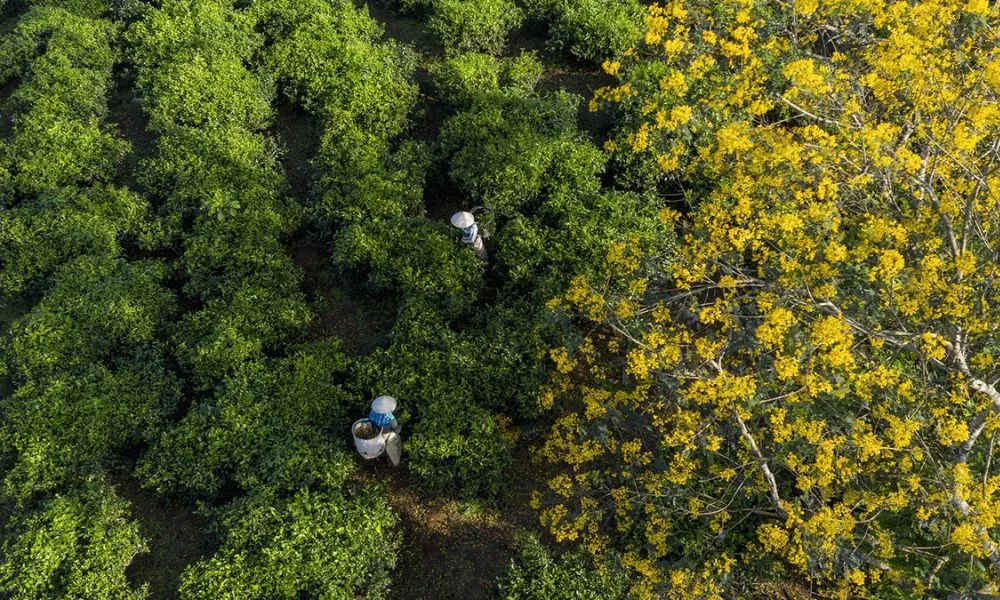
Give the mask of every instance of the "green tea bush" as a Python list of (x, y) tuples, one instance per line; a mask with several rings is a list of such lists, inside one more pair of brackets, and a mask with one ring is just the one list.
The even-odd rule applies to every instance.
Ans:
[(159, 8), (149, 9), (129, 32), (128, 38), (134, 45), (139, 87), (153, 128), (161, 132), (157, 154), (145, 166), (144, 180), (161, 197), (168, 238), (182, 254), (179, 264), (186, 278), (185, 295), (198, 301), (199, 309), (185, 315), (175, 333), (176, 352), (200, 389), (208, 389), (244, 364), (262, 358), (266, 350), (307, 324), (310, 316), (298, 286), (300, 278), (280, 239), (292, 229), (291, 212), (279, 198), (281, 182), (276, 149), (261, 133), (271, 119), (272, 84), (256, 76), (244, 64), (260, 50), (265, 38), (252, 30), (255, 24), (252, 14), (234, 11), (229, 3), (216, 0), (165, 0)]
[(353, 402), (335, 381), (338, 375), (346, 373), (348, 364), (335, 339), (296, 348), (291, 356), (271, 364), (247, 363), (221, 385), (215, 398), (201, 402), (190, 411), (179, 424), (167, 432), (144, 458), (139, 471), (144, 481), (162, 491), (188, 492), (205, 497), (213, 496), (229, 477), (245, 490), (266, 486), (279, 490), (292, 490), (319, 483), (333, 489), (342, 484), (356, 464), (343, 444)]
[(499, 580), (499, 596), (501, 600), (624, 600), (629, 598), (630, 579), (625, 571), (613, 561), (608, 561), (601, 570), (594, 568), (589, 558), (579, 551), (570, 552), (555, 560), (535, 536), (525, 535), (518, 539), (518, 552), (507, 571)]
[(174, 297), (159, 285), (165, 271), (161, 264), (85, 257), (63, 266), (53, 277), (53, 286), (37, 306), (13, 325), (7, 360), (16, 389), (10, 397), (0, 399), (0, 446), (16, 458), (3, 483), (6, 494), (23, 499), (40, 490), (52, 489), (77, 475), (89, 473), (114, 451), (137, 441), (153, 439), (179, 397), (179, 386), (167, 364), (161, 344), (162, 321), (173, 313)]
[(301, 598), (323, 598), (333, 600), (352, 600), (359, 597), (375, 599), (385, 597), (400, 540), (396, 517), (380, 489), (366, 489), (362, 495), (346, 496), (339, 493), (300, 490), (287, 499), (266, 488), (218, 510), (224, 537), (223, 546), (215, 555), (188, 568), (181, 578), (180, 597), (186, 600), (228, 598), (234, 600), (297, 600)]
[(139, 236), (148, 217), (148, 204), (134, 192), (111, 186), (99, 185), (88, 188), (60, 188), (42, 192), (30, 202), (25, 202), (14, 208), (0, 213), (0, 262), (4, 266), (0, 273), (0, 291), (17, 292), (51, 273), (71, 258), (83, 255), (118, 256), (121, 252), (120, 242)]
[(480, 362), (471, 377), (477, 398), (481, 404), (494, 410), (504, 410), (510, 414), (517, 414), (524, 418), (532, 418), (538, 415), (537, 401), (541, 385), (547, 381), (548, 376), (545, 361), (539, 359), (553, 346), (559, 332), (542, 302), (529, 297), (505, 298), (488, 312), (485, 325), (476, 339), (476, 356), (480, 357)]
[(638, 41), (644, 30), (643, 20), (644, 12), (643, 6), (636, 0), (527, 0), (527, 12), (533, 17), (549, 24), (550, 30), (550, 43), (553, 47), (566, 50), (578, 58), (597, 63), (607, 59), (619, 58)]
[(429, 149), (420, 142), (405, 142), (393, 150), (388, 150), (385, 142), (356, 126), (330, 121), (323, 134), (316, 162), (320, 169), (319, 186), (322, 191), (314, 212), (326, 230), (345, 223), (356, 223), (372, 219), (387, 219), (418, 216), (423, 210), (423, 185), (425, 173), (431, 159)]
[(13, 31), (0, 42), (0, 76), (21, 78), (6, 104), (15, 122), (10, 136), (0, 147), (0, 206), (9, 207), (0, 214), (0, 292), (16, 293), (43, 282), (59, 265), (81, 255), (119, 256), (119, 244), (137, 235), (146, 215), (146, 202), (132, 192), (102, 183), (111, 179), (128, 144), (112, 135), (104, 123), (113, 65), (117, 56), (113, 48), (118, 31), (96, 8), (66, 3), (66, 8), (37, 3), (20, 19)]
[(492, 55), (472, 52), (446, 59), (435, 74), (434, 83), (440, 97), (447, 102), (457, 105), (469, 104), (482, 93), (499, 89), (502, 62)]
[(345, 0), (271, 0), (255, 3), (254, 13), (269, 41), (265, 56), (265, 72), (270, 72), (286, 95), (322, 121), (321, 148), (315, 160), (320, 176), (318, 197), (311, 214), (326, 234), (345, 222), (356, 222), (367, 218), (411, 216), (420, 213), (424, 172), (430, 157), (420, 144), (405, 144), (397, 148), (392, 142), (404, 129), (419, 92), (412, 76), (417, 61), (413, 51), (393, 42), (380, 42), (382, 27), (366, 13)]
[(416, 67), (416, 56), (413, 51), (395, 42), (381, 42), (383, 27), (365, 11), (346, 0), (264, 0), (254, 3), (251, 12), (270, 43), (266, 50), (264, 71), (273, 75), (288, 96), (301, 103), (306, 110), (330, 121), (349, 121), (383, 142), (401, 133), (418, 94), (418, 88), (411, 76)]
[(579, 98), (561, 91), (550, 96), (537, 98), (520, 95), (503, 95), (484, 98), (470, 110), (460, 113), (446, 122), (441, 133), (442, 152), (450, 161), (450, 175), (475, 202), (489, 204), (501, 215), (513, 215), (539, 195), (561, 144), (585, 143), (576, 131), (576, 114)]
[(133, 590), (126, 578), (125, 570), (135, 556), (148, 550), (140, 535), (137, 524), (129, 519), (128, 505), (105, 483), (92, 479), (78, 487), (52, 497), (34, 508), (17, 512), (3, 524), (0, 534), (0, 597), (12, 600), (140, 600), (149, 596), (145, 590)]
[(516, 57), (510, 58), (504, 61), (501, 81), (503, 86), (523, 95), (531, 94), (544, 74), (544, 66), (533, 52), (523, 52)]
[(381, 293), (396, 293), (408, 301), (421, 300), (432, 310), (439, 311), (444, 315), (455, 316), (467, 310), (478, 296), (483, 284), (483, 266), (473, 253), (463, 247), (454, 230), (448, 224), (421, 218), (409, 218), (350, 225), (338, 238), (334, 250), (334, 262), (368, 283), (371, 290)]
[(492, 497), (499, 490), (511, 461), (510, 448), (496, 424), (493, 414), (483, 405), (484, 395), (491, 392), (476, 387), (484, 364), (494, 360), (478, 343), (478, 338), (451, 330), (440, 313), (430, 305), (413, 300), (403, 306), (389, 346), (376, 352), (359, 366), (358, 382), (365, 390), (382, 390), (396, 397), (412, 418), (404, 431), (406, 459), (412, 472), (429, 488), (453, 490), (465, 497)]
[(456, 54), (466, 52), (483, 52), (497, 55), (504, 49), (507, 34), (523, 22), (523, 12), (512, 0), (433, 0), (433, 14), (429, 22), (429, 27), (439, 38), (447, 54)]
[(474, 389), (457, 389), (449, 396), (430, 402), (422, 408), (421, 417), (414, 427), (412, 436), (406, 439), (406, 450), (411, 471), (419, 476), (424, 483), (434, 489), (451, 491), (465, 497), (495, 497), (504, 485), (504, 478), (512, 462), (509, 444), (503, 437), (491, 412), (473, 403)]
[(469, 52), (445, 60), (434, 72), (434, 84), (441, 98), (452, 105), (466, 106), (492, 95), (500, 89), (518, 96), (530, 94), (543, 74), (544, 67), (532, 53), (523, 53), (516, 58), (499, 59), (491, 55), (475, 52)]
[(106, 98), (116, 54), (112, 47), (117, 34), (115, 26), (109, 21), (94, 14), (78, 14), (62, 8), (41, 5), (33, 8), (21, 18), (11, 35), (0, 44), (0, 78), (22, 75), (20, 83), (8, 100), (10, 112), (16, 116), (12, 138), (0, 148), (0, 168), (8, 173), (5, 189), (0, 190), (0, 200), (28, 196), (57, 187), (106, 181), (114, 174), (116, 164), (127, 150), (128, 144), (109, 133), (101, 121), (107, 114)]
[(139, 83), (155, 102), (150, 104), (150, 121), (154, 129), (165, 124), (212, 128), (234, 125), (251, 129), (261, 129), (267, 126), (272, 118), (271, 102), (272, 88), (245, 68), (238, 56), (223, 56), (228, 58), (224, 61), (218, 56), (207, 57), (199, 52), (192, 52), (184, 61), (175, 60), (163, 63), (151, 78), (147, 70)]
[(454, 116), (442, 127), (441, 146), (450, 163), (450, 177), (477, 202), (492, 206), (505, 221), (493, 240), (493, 261), (504, 273), (507, 293), (531, 297), (539, 306), (559, 293), (572, 277), (603, 263), (610, 244), (642, 240), (668, 244), (672, 238), (655, 217), (656, 203), (632, 194), (601, 191), (606, 156), (575, 128), (577, 97), (562, 93), (537, 98), (512, 93), (482, 96), (471, 108)]
[(565, 4), (551, 26), (551, 32), (554, 45), (565, 49), (578, 58), (596, 62), (620, 57), (638, 41), (643, 31), (643, 6), (636, 0), (574, 0)]

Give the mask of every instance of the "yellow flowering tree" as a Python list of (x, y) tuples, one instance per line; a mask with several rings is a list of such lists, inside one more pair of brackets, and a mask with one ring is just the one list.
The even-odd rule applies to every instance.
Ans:
[(627, 125), (605, 147), (628, 163), (654, 165), (662, 181), (685, 192), (685, 209), (660, 215), (679, 232), (678, 251), (669, 257), (647, 255), (640, 243), (611, 247), (602, 279), (579, 279), (552, 306), (573, 315), (582, 337), (552, 351), (553, 381), (538, 402), (551, 414), (551, 427), (537, 454), (561, 468), (534, 500), (556, 540), (580, 542), (598, 556), (613, 548), (636, 574), (633, 592), (640, 597), (713, 597), (772, 578), (796, 579), (827, 595), (903, 594), (921, 598), (928, 590), (976, 590), (1000, 580), (1000, 480), (991, 458), (1000, 424), (1000, 309), (1000, 233), (1000, 8), (984, 0), (931, 0), (913, 3), (876, 0), (800, 0), (780, 2), (686, 0), (650, 6), (644, 43), (605, 69), (619, 77), (619, 85), (598, 91), (591, 108), (611, 103)]

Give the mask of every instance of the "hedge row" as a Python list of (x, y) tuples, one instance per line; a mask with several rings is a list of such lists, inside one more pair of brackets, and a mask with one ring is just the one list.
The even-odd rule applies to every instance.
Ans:
[(282, 237), (294, 227), (293, 211), (279, 196), (281, 181), (274, 145), (260, 132), (272, 121), (270, 86), (245, 66), (263, 41), (253, 30), (253, 19), (220, 0), (169, 0), (149, 11), (128, 31), (143, 106), (150, 115), (150, 128), (159, 134), (157, 152), (144, 169), (143, 182), (161, 203), (164, 242), (181, 255), (176, 264), (185, 280), (184, 294), (199, 307), (183, 316), (174, 338), (178, 356), (200, 388), (210, 388), (249, 361), (262, 359), (268, 348), (278, 345), (309, 322), (310, 315), (299, 290), (300, 275), (282, 246)]
[[(138, 474), (157, 490), (213, 498), (230, 482), (244, 492), (216, 514), (223, 544), (218, 553), (190, 567), (183, 576), (181, 595), (185, 598), (295, 599), (306, 596), (344, 598), (385, 589), (396, 546), (395, 517), (377, 489), (352, 493), (345, 482), (356, 464), (343, 445), (343, 426), (350, 421), (347, 395), (338, 384), (348, 366), (335, 341), (304, 345), (296, 343), (311, 316), (299, 289), (300, 275), (281, 242), (298, 224), (302, 209), (281, 195), (282, 177), (277, 161), (277, 147), (263, 132), (273, 121), (274, 82), (266, 65), (259, 74), (251, 68), (265, 53), (263, 30), (279, 25), (278, 8), (307, 21), (313, 17), (289, 3), (236, 9), (228, 0), (167, 0), (147, 11), (129, 31), (143, 104), (150, 116), (150, 127), (159, 134), (157, 155), (146, 165), (143, 182), (161, 202), (162, 241), (181, 255), (175, 263), (183, 279), (184, 303), (190, 307), (175, 328), (173, 339), (181, 366), (199, 393), (180, 423), (166, 431), (140, 463)], [(369, 113), (371, 125), (383, 117)]]
[(637, 43), (645, 29), (643, 19), (645, 12), (644, 5), (637, 0), (524, 0), (526, 12), (532, 18), (547, 24), (549, 28), (549, 45), (564, 50), (581, 59), (596, 63), (606, 60), (619, 58)]
[(119, 241), (137, 233), (147, 213), (144, 201), (131, 192), (110, 184), (116, 173), (116, 164), (128, 150), (128, 143), (114, 135), (106, 120), (108, 95), (116, 56), (113, 46), (118, 32), (114, 24), (100, 16), (100, 7), (88, 2), (39, 2), (32, 5), (9, 34), (0, 39), (0, 82), (17, 85), (2, 110), (13, 119), (11, 134), (0, 143), (0, 273), (0, 293), (15, 293), (41, 285), (59, 264), (79, 255), (119, 256)]
[(107, 121), (107, 97), (117, 56), (117, 28), (105, 17), (101, 1), (48, 1), (32, 3), (12, 31), (0, 38), (0, 79), (15, 87), (4, 108), (14, 123), (0, 148), (0, 293), (42, 298), (6, 332), (2, 358), (14, 391), (0, 399), (0, 472), (3, 476), (0, 518), (0, 596), (17, 600), (69, 598), (141, 598), (146, 594), (130, 589), (124, 569), (145, 546), (122, 501), (100, 475), (104, 464), (117, 450), (152, 438), (179, 397), (179, 384), (169, 371), (160, 341), (161, 324), (174, 310), (173, 296), (160, 285), (165, 269), (156, 262), (125, 262), (122, 244), (134, 241), (149, 210), (139, 195), (111, 184), (128, 144), (114, 135)]

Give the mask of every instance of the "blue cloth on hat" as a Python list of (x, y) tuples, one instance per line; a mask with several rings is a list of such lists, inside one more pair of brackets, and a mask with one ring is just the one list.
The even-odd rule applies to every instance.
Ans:
[(395, 416), (391, 413), (378, 413), (372, 410), (368, 417), (372, 424), (377, 429), (391, 429), (395, 421)]

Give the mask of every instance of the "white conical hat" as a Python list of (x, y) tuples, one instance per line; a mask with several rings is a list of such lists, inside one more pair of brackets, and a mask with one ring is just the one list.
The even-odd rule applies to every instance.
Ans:
[(396, 399), (390, 396), (385, 395), (381, 395), (374, 400), (372, 404), (372, 409), (379, 414), (387, 414), (396, 409), (397, 405)]
[(452, 215), (451, 220), (451, 224), (456, 227), (464, 229), (474, 224), (474, 217), (470, 212), (462, 211), (463, 212), (458, 212)]

